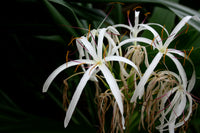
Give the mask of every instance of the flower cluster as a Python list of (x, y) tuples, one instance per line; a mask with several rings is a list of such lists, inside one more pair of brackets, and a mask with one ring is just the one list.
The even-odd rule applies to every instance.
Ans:
[[(128, 129), (130, 119), (133, 112), (138, 103), (142, 104), (140, 124), (142, 124), (143, 128), (147, 127), (148, 131), (151, 131), (154, 125), (161, 132), (168, 130), (173, 133), (176, 128), (181, 126), (191, 117), (193, 101), (190, 93), (194, 86), (196, 78), (194, 65), (188, 55), (182, 51), (171, 48), (169, 48), (170, 44), (178, 35), (178, 33), (193, 16), (187, 16), (182, 19), (172, 31), (170, 35), (163, 25), (152, 23), (139, 23), (139, 11), (135, 11), (134, 27), (131, 23), (128, 10), (128, 21), (129, 25), (121, 24), (114, 25), (99, 29), (88, 30), (87, 34), (76, 39), (76, 45), (79, 55), (79, 59), (69, 61), (67, 56), (67, 63), (65, 63), (56, 69), (47, 79), (43, 87), (43, 92), (46, 92), (54, 78), (62, 71), (73, 66), (81, 67), (84, 74), (83, 75), (73, 95), (72, 99), (66, 112), (64, 126), (67, 127), (83, 90), (89, 80), (95, 82), (96, 88), (95, 101), (99, 107), (98, 114), (100, 126), (100, 132), (104, 132), (105, 114), (109, 107), (113, 107), (113, 116), (111, 124), (111, 128), (112, 132), (124, 131), (126, 126)], [(177, 56), (187, 59), (190, 63), (192, 68), (192, 73), (189, 81), (184, 68)], [(176, 67), (178, 73), (169, 70), (165, 61), (165, 57), (169, 57)], [(147, 46), (152, 47), (151, 51), (156, 51), (157, 53), (151, 62), (149, 60)], [(153, 38), (140, 36), (143, 31), (148, 30), (152, 34)], [(163, 57), (163, 68), (155, 70), (156, 68)], [(161, 28), (161, 36), (153, 27), (153, 25)], [(121, 29), (125, 29), (130, 35), (125, 38), (125, 34), (120, 33), (119, 31), (125, 31)], [(106, 90), (99, 85), (99, 81), (104, 83)], [(119, 75), (115, 75), (114, 71), (120, 70)], [(167, 35), (167, 39), (163, 39), (163, 34)], [(114, 63), (118, 61), (118, 65)], [(147, 123), (143, 123), (145, 119)], [(117, 76), (121, 78), (116, 79)], [(118, 66), (117, 70), (114, 69)]]

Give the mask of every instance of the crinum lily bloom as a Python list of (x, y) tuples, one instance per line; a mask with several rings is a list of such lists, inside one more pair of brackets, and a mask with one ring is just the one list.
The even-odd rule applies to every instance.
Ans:
[[(134, 38), (138, 37), (138, 35), (141, 31), (148, 30), (151, 32), (152, 31), (148, 29), (150, 28), (147, 28), (143, 25), (148, 25), (146, 26), (150, 27), (150, 25), (154, 25), (158, 26), (162, 28), (166, 31), (166, 32), (168, 36), (168, 33), (166, 29), (161, 25), (156, 23), (150, 23), (144, 24), (144, 20), (140, 25), (139, 22), (139, 17), (140, 11), (136, 11), (135, 9), (135, 13), (134, 26), (132, 26), (132, 25), (129, 18), (129, 12), (130, 14), (129, 10), (127, 14), (128, 20), (129, 25), (121, 24), (112, 25), (114, 26), (112, 27), (119, 28), (117, 27), (121, 28), (125, 28), (129, 30), (130, 32), (130, 38)], [(135, 47), (137, 44), (136, 40), (134, 43)]]
[[(162, 97), (159, 108), (161, 110), (161, 116), (159, 119), (161, 124), (159, 126), (155, 127), (161, 132), (168, 130), (169, 130), (170, 133), (174, 133), (174, 129), (179, 127), (183, 125), (189, 118), (192, 112), (192, 98), (190, 94), (194, 86), (196, 80), (195, 71), (193, 71), (191, 78), (188, 83), (187, 87), (185, 88), (182, 81), (187, 79), (182, 79), (181, 76), (178, 75), (172, 72), (171, 73), (177, 80), (179, 84), (173, 88), (168, 90), (168, 92)], [(169, 103), (169, 107), (165, 109), (165, 107), (166, 103), (170, 101), (168, 97), (172, 98), (171, 102)], [(177, 122), (176, 119), (178, 119), (182, 114), (183, 116), (183, 118)], [(192, 65), (194, 70), (194, 66), (191, 60), (189, 58), (189, 60)], [(189, 105), (189, 107), (187, 110), (187, 102)], [(167, 115), (169, 115), (169, 120), (167, 120)], [(179, 54), (182, 56), (184, 56), (184, 54)], [(159, 91), (162, 92), (162, 91), (163, 90)], [(165, 128), (168, 127), (168, 129)], [(184, 70), (183, 72), (185, 72)], [(163, 89), (165, 89), (164, 87)], [(165, 122), (166, 120), (166, 124)], [(189, 100), (189, 103), (188, 102)], [(187, 115), (184, 115), (185, 114)]]
[[(101, 71), (106, 80), (117, 103), (122, 117), (122, 123), (124, 130), (125, 128), (125, 121), (123, 115), (123, 104), (120, 90), (116, 81), (109, 69), (106, 65), (106, 63), (110, 61), (114, 61), (123, 62), (128, 64), (135, 68), (138, 72), (138, 70), (137, 66), (134, 63), (127, 59), (116, 54), (117, 52), (114, 53), (109, 50), (113, 50), (112, 49), (110, 49), (116, 47), (116, 45), (114, 41), (111, 37), (111, 33), (107, 33), (107, 31), (113, 31), (111, 26), (107, 28), (104, 28), (94, 31), (95, 33), (98, 37), (97, 43), (96, 44), (95, 40), (90, 41), (87, 37), (83, 36), (75, 40), (78, 46), (78, 47), (80, 56), (81, 57), (80, 59), (67, 62), (67, 64), (65, 63), (52, 72), (53, 73), (49, 76), (44, 84), (43, 88), (43, 92), (46, 92), (50, 85), (53, 80), (59, 73), (67, 68), (78, 65), (79, 66), (84, 64), (88, 64), (88, 66), (87, 71), (84, 67), (84, 73), (75, 91), (71, 101), (68, 108), (64, 122), (64, 126), (67, 127), (81, 94), (83, 90), (83, 89), (90, 78), (95, 72), (95, 74), (100, 71)], [(103, 47), (104, 49), (104, 54), (107, 49), (105, 48), (104, 41), (105, 37), (108, 41), (108, 46), (111, 47), (111, 48), (108, 48), (107, 55), (103, 54)], [(94, 37), (91, 32), (91, 39), (95, 38)], [(86, 55), (85, 55), (84, 55), (84, 51), (82, 48), (86, 49), (85, 50)], [(81, 58), (83, 57), (83, 56), (87, 56), (86, 59)], [(112, 34), (116, 34), (118, 33), (114, 33)]]
[(145, 27), (153, 33), (155, 37), (152, 42), (151, 45), (159, 51), (152, 61), (151, 63), (143, 75), (139, 82), (131, 99), (131, 103), (132, 102), (136, 101), (138, 95), (140, 100), (144, 93), (144, 87), (150, 76), (156, 67), (163, 56), (167, 55), (175, 64), (177, 68), (182, 79), (184, 89), (186, 89), (187, 83), (187, 77), (184, 71), (183, 67), (176, 57), (175, 58), (173, 54), (177, 54), (182, 55), (181, 53), (182, 53), (181, 51), (173, 49), (168, 49), (168, 47), (173, 40), (175, 39), (177, 34), (180, 30), (192, 17), (193, 16), (187, 16), (183, 18), (179, 23), (173, 30), (163, 45), (163, 43), (161, 38), (157, 32), (152, 28), (147, 25), (142, 25)]

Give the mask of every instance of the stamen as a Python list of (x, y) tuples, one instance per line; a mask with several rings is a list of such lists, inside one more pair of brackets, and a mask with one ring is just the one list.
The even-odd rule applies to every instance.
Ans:
[(158, 114), (164, 110), (171, 106), (171, 102), (169, 98), (167, 99), (169, 103), (166, 107), (165, 107), (157, 112)]
[(148, 12), (144, 14), (145, 16), (144, 20), (142, 21), (142, 25), (146, 20), (148, 15), (152, 13)]
[(94, 41), (96, 46), (97, 46), (97, 44), (94, 37), (92, 33), (90, 31), (91, 36)]
[(120, 2), (111, 2), (108, 4), (117, 4), (126, 5), (124, 3)]
[(88, 42), (89, 41), (89, 37), (91, 26), (91, 24), (89, 24), (88, 32), (87, 37)]
[(131, 25), (130, 18), (129, 19), (130, 11), (129, 9), (127, 12), (127, 16), (129, 25)]
[(121, 41), (126, 34), (129, 32), (127, 30), (120, 38), (120, 43)]
[(93, 69), (98, 65), (100, 64), (100, 61), (98, 62), (93, 66), (89, 72), (89, 75), (91, 73), (92, 69)]
[(187, 57), (188, 61), (189, 59), (189, 57), (194, 48), (193, 45)]
[(113, 9), (114, 7), (113, 5), (111, 9), (106, 16), (100, 24), (97, 29), (99, 29), (101, 26), (105, 21)]
[(164, 25), (161, 32), (161, 40), (163, 40), (163, 36), (165, 25)]
[(189, 28), (189, 24), (187, 23), (186, 22), (187, 27), (185, 33), (186, 34), (187, 33)]
[(85, 63), (82, 63), (78, 64), (74, 71), (75, 73), (79, 67), (80, 66), (84, 64), (87, 64)]
[(163, 58), (163, 62), (165, 63), (165, 59), (168, 49), (169, 48), (166, 48)]
[(69, 44), (68, 45), (68, 46), (72, 44), (73, 46), (73, 41), (76, 39), (82, 38), (80, 37), (73, 37), (72, 35), (72, 38)]
[(106, 62), (105, 57), (105, 55), (109, 45), (108, 44), (104, 50), (103, 57), (105, 62)]
[(176, 47), (180, 40), (176, 41), (176, 43), (174, 47), (175, 50), (176, 48)]
[(134, 8), (133, 9), (134, 12), (135, 10), (143, 7), (139, 6), (138, 6)]
[(151, 45), (151, 49), (152, 49), (152, 45), (153, 43), (156, 48), (156, 46), (154, 42), (155, 40), (158, 36), (157, 36), (153, 38)]
[(148, 12), (144, 14), (146, 17), (150, 14), (152, 13)]
[(200, 103), (200, 98), (186, 91), (186, 93), (190, 95), (192, 97), (192, 101), (193, 100), (196, 102)]
[(68, 58), (69, 54), (70, 51), (67, 51), (66, 58), (66, 62), (68, 62)]
[(78, 39), (77, 42), (86, 50), (88, 49), (84, 46), (83, 45)]
[(185, 66), (185, 62), (187, 54), (186, 56), (186, 50), (184, 50), (185, 56), (184, 57), (183, 66)]

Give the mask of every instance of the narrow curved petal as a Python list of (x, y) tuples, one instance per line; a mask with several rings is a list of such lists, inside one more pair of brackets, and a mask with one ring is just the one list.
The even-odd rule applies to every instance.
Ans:
[(137, 67), (133, 62), (126, 58), (119, 56), (109, 56), (104, 59), (107, 61), (118, 61), (120, 62), (118, 63), (123, 62), (130, 65), (137, 71), (140, 76), (141, 76), (139, 71)]
[(174, 109), (175, 113), (176, 113), (176, 117), (179, 117), (183, 112), (185, 108), (186, 104), (186, 98), (185, 94), (182, 93), (184, 92), (181, 92), (180, 97), (181, 101), (180, 102)]
[(117, 103), (122, 117), (122, 121), (123, 129), (125, 129), (125, 122), (123, 114), (124, 112), (123, 108), (123, 104), (122, 100), (121, 93), (115, 79), (108, 68), (107, 69), (106, 65), (103, 64), (99, 66), (99, 68), (103, 74), (112, 92), (114, 97), (115, 97)]
[(83, 56), (84, 57), (85, 56), (83, 48), (78, 42), (76, 39), (76, 45), (79, 53), (79, 57), (81, 60)]
[(141, 24), (139, 25), (144, 27), (151, 32), (154, 36), (154, 37), (157, 41), (159, 45), (160, 46), (164, 45), (162, 44), (162, 40), (160, 36), (157, 31), (148, 25), (144, 24)]
[(142, 37), (139, 37), (135, 38), (127, 39), (121, 42), (120, 43), (117, 47), (113, 48), (111, 56), (112, 54), (113, 56), (115, 52), (116, 53), (117, 50), (121, 47), (129, 43), (132, 43), (136, 41), (139, 42), (141, 42), (151, 45), (152, 41), (152, 40)]
[[(117, 46), (113, 39), (109, 36), (111, 35), (105, 34), (105, 37), (108, 39), (110, 47), (109, 45), (108, 57), (110, 54), (111, 56), (112, 50), (113, 48)], [(116, 51), (116, 54), (119, 55), (119, 53), (120, 52)], [(111, 45), (110, 46), (110, 44), (111, 44)], [(114, 52), (114, 54), (115, 54), (115, 53)]]
[(191, 92), (195, 84), (196, 80), (196, 74), (195, 67), (191, 59), (186, 56), (187, 57), (185, 57), (185, 53), (182, 52), (178, 50), (172, 49), (168, 49), (169, 53), (172, 53), (177, 54), (185, 58), (190, 62), (192, 66), (193, 70), (193, 71), (190, 81), (189, 79), (189, 83), (187, 89), (188, 92)]
[(146, 25), (154, 25), (158, 26), (165, 29), (164, 30), (166, 33), (168, 37), (169, 35), (169, 34), (166, 28), (162, 27), (164, 26), (156, 23), (149, 23)]
[(111, 31), (113, 33), (117, 35), (121, 35), (120, 34), (117, 29), (112, 26), (108, 26), (107, 29)]
[(178, 70), (180, 75), (183, 82), (184, 91), (185, 89), (186, 91), (187, 83), (187, 77), (184, 69), (182, 65), (179, 61), (180, 60), (176, 59), (177, 58), (173, 56), (173, 55), (169, 53), (165, 54), (171, 58), (171, 59), (175, 64)]
[(117, 24), (112, 26), (115, 28), (122, 27), (127, 29), (130, 30), (131, 30), (131, 27), (127, 25), (123, 24)]
[(173, 30), (170, 35), (168, 39), (166, 41), (164, 45), (167, 47), (168, 47), (170, 43), (174, 40), (174, 38), (176, 35), (180, 30), (192, 17), (193, 16), (187, 16), (183, 18), (177, 25)]
[(64, 127), (67, 127), (74, 111), (79, 99), (84, 88), (91, 75), (95, 70), (95, 69), (97, 66), (94, 68), (91, 66), (85, 73), (81, 79), (75, 91), (71, 101), (67, 110), (64, 122)]
[[(97, 58), (97, 56), (96, 52), (94, 48), (91, 44), (87, 39), (86, 37), (82, 36), (81, 38), (77, 39), (78, 44), (86, 48), (89, 54), (95, 59)], [(79, 40), (80, 40), (80, 41), (79, 42)]]
[(184, 123), (185, 125), (185, 122), (189, 119), (192, 112), (192, 97), (188, 94), (185, 95), (188, 97), (189, 103), (189, 110), (188, 108), (189, 112), (188, 111), (187, 116), (184, 118), (185, 119), (180, 122), (176, 123), (175, 128), (182, 126)]
[(136, 100), (139, 95), (139, 98), (140, 100), (143, 95), (144, 91), (144, 87), (147, 81), (152, 73), (159, 62), (163, 55), (163, 54), (159, 52), (154, 58), (149, 66), (140, 80), (137, 87), (136, 88), (134, 93), (131, 99), (131, 102), (137, 101)]
[(106, 32), (106, 28), (102, 28), (104, 29), (100, 29), (98, 37), (98, 39), (97, 52), (98, 56), (101, 60), (102, 56), (102, 53), (103, 49), (102, 51), (103, 47), (103, 42), (104, 36)]
[(46, 92), (47, 91), (51, 83), (58, 74), (67, 68), (77, 65), (81, 63), (93, 64), (94, 62), (90, 60), (74, 60), (76, 61), (71, 61), (63, 64), (63, 65), (60, 66), (52, 72), (46, 80), (43, 86), (43, 90), (41, 91)]

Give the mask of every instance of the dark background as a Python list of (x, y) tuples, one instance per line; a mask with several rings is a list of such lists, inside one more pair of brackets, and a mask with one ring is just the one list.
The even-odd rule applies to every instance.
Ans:
[[(1, 74), (3, 79), (1, 88), (0, 99), (0, 132), (20, 132), (51, 132), (55, 131), (60, 132), (77, 132), (83, 129), (89, 131), (94, 132), (93, 128), (89, 128), (88, 125), (77, 126), (73, 123), (66, 129), (63, 128), (63, 121), (65, 116), (65, 112), (59, 108), (55, 101), (47, 94), (42, 93), (42, 86), (49, 74), (60, 65), (64, 63), (66, 52), (68, 48), (67, 45), (72, 36), (70, 33), (66, 33), (59, 29), (50, 15), (48, 11), (44, 6), (42, 1), (32, 0), (14, 0), (6, 3), (1, 3), (0, 29), (1, 49), (1, 66), (3, 66)], [(181, 4), (185, 5), (197, 10), (199, 9), (199, 5), (193, 0), (180, 0)], [(56, 80), (58, 81), (58, 87), (62, 87), (62, 79), (60, 75)], [(102, 8), (106, 4), (101, 3), (95, 7)], [(54, 37), (47, 39), (40, 37), (49, 35)], [(197, 125), (193, 126), (198, 126), (200, 121), (198, 117), (196, 120)], [(54, 90), (54, 86), (49, 88)], [(72, 19), (69, 14), (69, 19)], [(59, 98), (62, 102), (62, 97)], [(55, 35), (60, 35), (59, 37)]]

